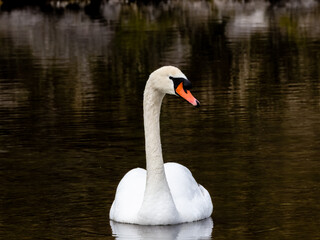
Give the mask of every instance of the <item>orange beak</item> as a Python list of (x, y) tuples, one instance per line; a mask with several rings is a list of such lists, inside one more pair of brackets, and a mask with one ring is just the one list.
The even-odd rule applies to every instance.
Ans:
[(200, 106), (200, 102), (193, 96), (189, 90), (185, 90), (183, 87), (183, 83), (181, 82), (178, 86), (175, 91), (176, 91), (177, 94), (186, 100), (194, 106), (198, 107)]

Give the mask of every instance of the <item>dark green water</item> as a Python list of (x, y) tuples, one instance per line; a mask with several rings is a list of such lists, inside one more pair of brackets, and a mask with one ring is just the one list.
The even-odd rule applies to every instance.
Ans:
[[(82, 10), (77, 11), (57, 9), (49, 13), (33, 7), (0, 12), (0, 239), (113, 239), (112, 234), (121, 239), (195, 239), (199, 238), (230, 239), (320, 239), (320, 6), (318, 2), (310, 0), (299, 3), (294, 1), (272, 6), (260, 1), (245, 4), (229, 1), (177, 1), (156, 5), (119, 4), (111, 1), (102, 5), (100, 15), (91, 17)], [(164, 101), (161, 120), (162, 142), (165, 161), (175, 161), (187, 166), (200, 184), (207, 188), (213, 199), (214, 211), (212, 221), (180, 226), (152, 228), (109, 224), (108, 215), (117, 184), (125, 173), (133, 168), (145, 166), (142, 114), (142, 96), (145, 82), (151, 72), (160, 66), (169, 64), (180, 67), (194, 85), (193, 93), (202, 104), (199, 110), (178, 98), (169, 95)]]

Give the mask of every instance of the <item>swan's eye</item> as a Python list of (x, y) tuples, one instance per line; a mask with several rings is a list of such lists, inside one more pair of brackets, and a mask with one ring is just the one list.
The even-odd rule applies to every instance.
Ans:
[(176, 89), (181, 82), (183, 83), (183, 87), (185, 91), (190, 89), (192, 88), (192, 84), (191, 83), (188, 79), (179, 77), (175, 77), (169, 76), (169, 78), (173, 81), (174, 85), (174, 89)]

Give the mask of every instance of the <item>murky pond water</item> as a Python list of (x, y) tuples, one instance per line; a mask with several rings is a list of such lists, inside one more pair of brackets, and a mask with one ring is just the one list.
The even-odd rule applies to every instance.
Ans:
[[(82, 9), (61, 8), (54, 4), (49, 12), (33, 7), (0, 12), (0, 234), (2, 239), (107, 239), (111, 238), (132, 239), (320, 239), (320, 3), (311, 1), (289, 1), (274, 5), (261, 1), (244, 3), (229, 1), (174, 1), (156, 5), (128, 4), (111, 1), (103, 4), (98, 14), (93, 15)], [(194, 85), (193, 92), (202, 105), (198, 110), (173, 96), (166, 97), (162, 109), (161, 124), (163, 149), (165, 161), (176, 161), (188, 167), (199, 183), (205, 186), (212, 196), (214, 208), (212, 219), (192, 224), (152, 228), (118, 224), (109, 221), (108, 214), (118, 182), (129, 169), (145, 166), (142, 114), (142, 95), (145, 82), (151, 72), (161, 66), (170, 64), (180, 67)]]

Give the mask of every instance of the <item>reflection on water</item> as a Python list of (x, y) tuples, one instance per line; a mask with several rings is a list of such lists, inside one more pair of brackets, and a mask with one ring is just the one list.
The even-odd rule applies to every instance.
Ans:
[(124, 224), (110, 221), (112, 232), (116, 239), (129, 239), (127, 238), (136, 239), (164, 239), (171, 240), (182, 239), (186, 240), (188, 239), (192, 240), (199, 239), (211, 239), (211, 237), (213, 226), (213, 222), (211, 218), (207, 218), (207, 219), (200, 221), (189, 223), (165, 226), (145, 226), (129, 224)]
[[(122, 237), (122, 225), (109, 227), (108, 213), (118, 182), (129, 169), (145, 166), (142, 114), (142, 95), (145, 82), (150, 72), (162, 65), (172, 64), (181, 68), (194, 85), (193, 93), (202, 104), (201, 109), (194, 109), (174, 96), (166, 97), (163, 104), (161, 124), (164, 159), (181, 163), (189, 168), (199, 183), (206, 187), (211, 194), (214, 206), (213, 220), (215, 226), (212, 234), (215, 239), (318, 239), (320, 235), (319, 227), (320, 149), (320, 9), (319, 1), (247, 1), (216, 0), (212, 1), (175, 1), (149, 5), (112, 1), (104, 2), (94, 16), (81, 6), (78, 10), (61, 7), (60, 1), (54, 1), (50, 12), (34, 7), (0, 11), (0, 237), (6, 239), (109, 238), (113, 233)], [(166, 234), (184, 233), (185, 228), (173, 227)]]

